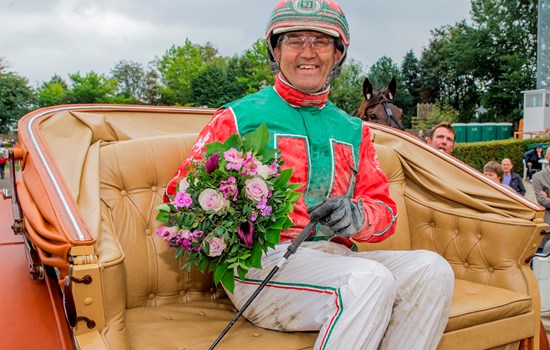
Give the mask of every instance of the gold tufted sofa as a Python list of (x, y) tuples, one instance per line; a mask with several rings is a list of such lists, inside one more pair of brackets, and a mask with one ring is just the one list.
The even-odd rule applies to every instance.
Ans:
[[(165, 185), (192, 145), (200, 128), (207, 122), (213, 111), (204, 109), (93, 105), (89, 106), (60, 106), (34, 112), (21, 119), (19, 137), (22, 148), (19, 158), (22, 166), (17, 186), (28, 235), (44, 263), (56, 267), (64, 289), (66, 309), (74, 308), (77, 316), (95, 321), (92, 326), (82, 318), (76, 320), (73, 329), (78, 346), (83, 349), (207, 349), (231, 319), (236, 311), (222, 290), (213, 285), (211, 276), (181, 269), (181, 262), (174, 260), (174, 253), (153, 233), (157, 226), (155, 206), (161, 202)], [(449, 321), (439, 349), (539, 349), (540, 300), (537, 283), (525, 260), (535, 251), (541, 239), (543, 209), (506, 189), (487, 180), (477, 172), (453, 158), (435, 151), (408, 134), (378, 125), (371, 125), (378, 158), (391, 183), (390, 190), (398, 205), (399, 215), (397, 234), (380, 244), (359, 244), (361, 249), (428, 249), (439, 253), (449, 261), (456, 275), (455, 288)], [(284, 333), (260, 329), (241, 318), (224, 338), (217, 349), (311, 349), (316, 333)], [(91, 277), (91, 284), (79, 283), (86, 275)]]

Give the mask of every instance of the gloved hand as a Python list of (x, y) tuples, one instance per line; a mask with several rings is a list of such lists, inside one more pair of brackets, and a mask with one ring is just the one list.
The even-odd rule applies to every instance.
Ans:
[(363, 202), (361, 199), (356, 203), (352, 202), (347, 196), (340, 196), (331, 198), (308, 208), (307, 211), (310, 215), (310, 221), (316, 221), (330, 228), (336, 235), (348, 237), (358, 232), (363, 226), (365, 218), (365, 214), (363, 208)]

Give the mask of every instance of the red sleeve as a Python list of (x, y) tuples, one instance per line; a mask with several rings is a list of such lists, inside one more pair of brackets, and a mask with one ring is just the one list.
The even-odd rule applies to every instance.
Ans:
[(362, 200), (365, 212), (365, 223), (361, 231), (352, 236), (355, 240), (363, 242), (379, 242), (384, 240), (390, 236), (395, 232), (395, 228), (397, 216), (397, 208), (395, 202), (390, 198), (389, 191), (389, 182), (386, 176), (380, 167), (374, 146), (371, 140), (371, 134), (370, 130), (367, 126), (363, 125), (363, 140), (361, 144), (359, 165), (354, 196), (354, 201)]
[(186, 160), (180, 164), (173, 177), (167, 184), (164, 200), (165, 203), (169, 201), (168, 196), (174, 196), (176, 193), (176, 188), (179, 181), (187, 175), (186, 168), (192, 161), (201, 159), (202, 155), (205, 151), (205, 145), (212, 142), (223, 142), (233, 134), (237, 132), (236, 120), (232, 110), (229, 108), (218, 110), (213, 116), (209, 123), (202, 129)]

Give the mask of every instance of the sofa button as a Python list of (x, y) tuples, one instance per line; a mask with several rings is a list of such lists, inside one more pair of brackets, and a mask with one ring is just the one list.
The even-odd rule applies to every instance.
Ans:
[(171, 320), (174, 319), (170, 316), (165, 316), (165, 320)]
[(456, 229), (453, 231), (455, 235), (458, 235), (459, 234), (459, 230), (457, 229)]
[(127, 191), (123, 190), (122, 189), (120, 193), (122, 197), (123, 196), (126, 196), (127, 195)]
[(478, 240), (481, 240), (482, 237), (481, 234), (477, 234), (476, 237)]
[(152, 232), (151, 229), (146, 229), (145, 232), (145, 234), (150, 236)]
[(206, 312), (202, 311), (201, 311), (197, 313), (199, 316), (206, 316)]
[(469, 264), (465, 262), (463, 265), (466, 269), (467, 268), (469, 267)]
[(492, 267), (489, 267), (488, 270), (491, 274), (494, 270)]
[(157, 186), (154, 186), (150, 189), (154, 192), (156, 192), (158, 190)]
[(152, 300), (153, 299), (155, 298), (155, 295), (153, 294), (151, 294), (147, 297)]
[(84, 302), (85, 305), (91, 305), (93, 302), (93, 298), (89, 297), (86, 297), (83, 302)]
[(254, 333), (253, 332), (252, 337), (259, 337), (262, 335), (259, 333)]

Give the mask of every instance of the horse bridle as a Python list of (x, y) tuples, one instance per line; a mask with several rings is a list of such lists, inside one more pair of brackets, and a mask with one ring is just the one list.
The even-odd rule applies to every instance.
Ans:
[(378, 119), (378, 117), (373, 113), (367, 116), (367, 111), (377, 105), (381, 103), (384, 108), (386, 114), (386, 118), (387, 122), (386, 125), (391, 127), (392, 120), (397, 129), (406, 130), (396, 119), (391, 109), (390, 104), (393, 104), (393, 100), (388, 99), (383, 96), (383, 99), (380, 101), (375, 100), (374, 103), (368, 105), (365, 109), (365, 115), (369, 120)]

